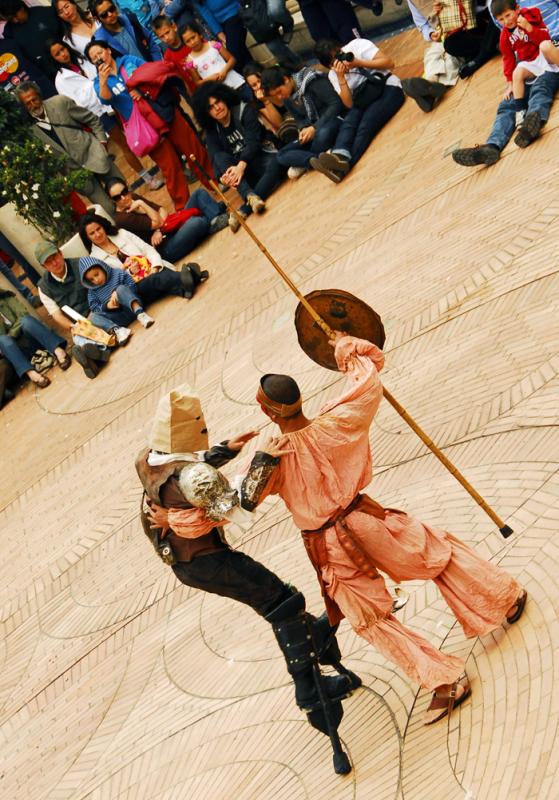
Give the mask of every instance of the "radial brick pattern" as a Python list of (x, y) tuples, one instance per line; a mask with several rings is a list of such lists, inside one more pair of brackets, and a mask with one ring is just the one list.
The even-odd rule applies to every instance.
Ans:
[[(559, 401), (559, 280), (556, 266), (559, 237), (556, 167), (558, 138), (554, 111), (541, 139), (524, 152), (510, 146), (494, 168), (469, 170), (455, 166), (448, 148), (484, 140), (502, 83), (497, 60), (447, 94), (435, 113), (424, 116), (410, 100), (379, 136), (355, 171), (338, 187), (316, 173), (282, 188), (269, 202), (269, 211), (250, 224), (303, 291), (334, 286), (357, 293), (381, 314), (387, 331), (385, 383), (516, 532), (505, 542), (490, 521), (387, 404), (383, 404), (371, 432), (376, 473), (369, 492), (385, 505), (405, 508), (434, 525), (446, 528), (513, 574), (530, 592), (527, 610), (519, 625), (502, 627), (483, 639), (467, 640), (432, 583), (408, 583), (409, 600), (400, 619), (446, 651), (466, 657), (473, 695), (445, 721), (426, 729), (421, 720), (430, 698), (343, 623), (338, 635), (347, 665), (362, 675), (364, 687), (347, 701), (340, 732), (354, 768), (347, 778), (333, 774), (328, 741), (308, 726), (293, 702), (293, 690), (269, 626), (246, 607), (184, 587), (154, 555), (137, 522), (141, 493), (132, 462), (144, 443), (159, 394), (186, 380), (199, 387), (214, 442), (253, 426), (261, 428), (259, 443), (274, 433), (253, 400), (259, 375), (271, 370), (292, 372), (301, 384), (311, 413), (341, 390), (341, 377), (312, 363), (298, 347), (292, 321), (296, 301), (246, 235), (224, 230), (195, 253), (212, 276), (192, 302), (169, 300), (154, 307), (155, 327), (138, 331), (93, 384), (74, 366), (42, 393), (26, 388), (0, 415), (3, 436), (0, 649), (1, 796), (7, 800), (302, 800), (551, 800), (557, 799), (558, 649)], [(282, 502), (270, 498), (258, 509), (249, 528), (230, 527), (229, 540), (305, 591), (311, 610), (321, 612), (320, 594), (297, 533)], [(405, 74), (412, 74), (422, 55), (418, 34), (410, 32), (386, 43)]]

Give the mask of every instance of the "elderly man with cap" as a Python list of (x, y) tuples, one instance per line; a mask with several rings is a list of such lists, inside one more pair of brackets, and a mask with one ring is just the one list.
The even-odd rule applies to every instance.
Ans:
[(110, 216), (114, 211), (113, 203), (107, 194), (102, 183), (111, 178), (123, 178), (122, 174), (115, 165), (107, 152), (107, 138), (99, 118), (89, 110), (78, 105), (70, 98), (60, 94), (44, 100), (39, 86), (30, 80), (20, 84), (16, 90), (16, 96), (29, 115), (29, 119), (33, 122), (32, 131), (35, 136), (58, 153), (67, 156), (69, 169), (88, 169), (92, 174), (82, 192), (93, 203), (100, 204)]
[(250, 509), (268, 494), (277, 494), (283, 499), (302, 535), (307, 552), (316, 570), (332, 624), (346, 617), (357, 634), (375, 646), (384, 656), (400, 666), (410, 679), (435, 692), (423, 723), (430, 724), (442, 718), (470, 694), (470, 685), (463, 674), (464, 664), (460, 658), (442, 652), (418, 634), (403, 626), (392, 614), (393, 603), (380, 571), (397, 581), (432, 579), (469, 637), (486, 635), (505, 622), (517, 622), (524, 608), (527, 594), (508, 573), (488, 562), (448, 532), (432, 528), (401, 511), (383, 507), (360, 491), (370, 483), (373, 472), (368, 431), (384, 394), (379, 374), (385, 360), (382, 352), (375, 344), (337, 332), (331, 342), (339, 370), (348, 376), (342, 395), (326, 404), (315, 419), (309, 419), (303, 414), (301, 393), (294, 379), (286, 375), (264, 375), (256, 399), (265, 415), (278, 425), (281, 433), (274, 445), (286, 452), (272, 472), (265, 488), (255, 486), (249, 475), (245, 481)]
[[(158, 405), (147, 447), (136, 458), (136, 468), (145, 491), (141, 525), (160, 556), (171, 566), (177, 578), (184, 584), (246, 604), (271, 624), (295, 685), (296, 703), (308, 712), (318, 707), (319, 699), (313, 676), (313, 665), (318, 651), (321, 663), (334, 665), (341, 675), (323, 679), (328, 697), (333, 703), (346, 696), (362, 682), (340, 664), (341, 655), (332, 629), (325, 615), (317, 619), (306, 613), (304, 596), (260, 563), (240, 551), (231, 549), (224, 536), (223, 526), (228, 522), (229, 513), (215, 513), (215, 499), (225, 479), (213, 485), (205, 482), (206, 502), (196, 508), (185, 496), (192, 497), (181, 474), (188, 465), (199, 463), (218, 468), (237, 456), (244, 444), (257, 434), (253, 430), (209, 448), (206, 425), (199, 398), (189, 386), (183, 385), (163, 396)], [(256, 453), (250, 468), (250, 481), (258, 485), (265, 481), (284, 452), (270, 445), (265, 452)]]
[[(39, 297), (50, 316), (66, 332), (72, 332), (74, 321), (67, 316), (63, 309), (65, 305), (83, 317), (88, 317), (92, 324), (106, 332), (115, 334), (117, 344), (126, 344), (132, 332), (127, 328), (115, 326), (114, 321), (100, 313), (90, 313), (87, 290), (81, 283), (78, 265), (80, 259), (65, 259), (61, 251), (50, 241), (43, 240), (35, 247), (35, 256), (40, 265), (44, 267), (45, 272), (38, 284)], [(111, 353), (107, 346), (90, 340), (82, 336), (73, 334), (74, 347), (73, 352), (74, 357), (83, 368), (87, 378), (95, 378), (99, 370), (99, 365), (107, 362)]]

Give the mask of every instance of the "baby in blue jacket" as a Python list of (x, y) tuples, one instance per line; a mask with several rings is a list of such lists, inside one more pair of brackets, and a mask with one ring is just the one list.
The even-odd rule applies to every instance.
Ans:
[(115, 321), (115, 325), (126, 326), (136, 318), (144, 328), (149, 328), (155, 321), (144, 310), (138, 288), (132, 277), (126, 270), (113, 268), (104, 262), (92, 257), (80, 257), (79, 264), (81, 282), (88, 290), (88, 303), (91, 311), (102, 313)]

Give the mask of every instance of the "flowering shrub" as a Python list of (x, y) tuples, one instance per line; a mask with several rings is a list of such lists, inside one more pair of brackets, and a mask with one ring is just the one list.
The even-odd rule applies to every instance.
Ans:
[(73, 190), (80, 191), (85, 185), (90, 173), (86, 170), (68, 170), (65, 157), (58, 154), (50, 147), (33, 138), (22, 137), (19, 141), (4, 145), (0, 150), (1, 202), (14, 202), (19, 215), (54, 242), (59, 245), (68, 240), (75, 232), (76, 227), (70, 202), (70, 195)]

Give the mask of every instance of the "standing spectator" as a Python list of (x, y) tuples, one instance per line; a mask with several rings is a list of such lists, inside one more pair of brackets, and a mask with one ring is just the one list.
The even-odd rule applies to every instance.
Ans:
[(203, 0), (203, 2), (194, 2), (194, 8), (209, 28), (212, 34), (222, 41), (235, 58), (238, 69), (241, 71), (251, 58), (246, 45), (246, 39), (247, 31), (239, 14), (240, 6), (238, 0)]
[(108, 137), (122, 153), (126, 161), (132, 170), (137, 173), (147, 186), (153, 190), (159, 189), (163, 184), (163, 180), (151, 176), (148, 169), (144, 168), (138, 158), (130, 151), (123, 132), (116, 119), (113, 111), (102, 104), (95, 90), (94, 81), (97, 76), (97, 70), (90, 61), (71, 48), (61, 39), (49, 41), (49, 54), (56, 72), (55, 79), (55, 85), (59, 94), (69, 97), (79, 105), (89, 110), (99, 118), (105, 132)]
[[(177, 210), (184, 208), (189, 198), (189, 190), (182, 168), (180, 157), (181, 153), (188, 159), (191, 154), (195, 155), (199, 163), (211, 174), (211, 167), (207, 152), (192, 128), (185, 120), (178, 107), (178, 97), (172, 88), (163, 85), (157, 95), (156, 113), (168, 129), (159, 142), (150, 152), (150, 156), (159, 166), (165, 178), (167, 189)], [(144, 63), (141, 59), (130, 55), (114, 58), (110, 46), (104, 42), (94, 40), (87, 46), (86, 55), (97, 66), (98, 76), (95, 80), (95, 89), (102, 103), (115, 109), (125, 123), (130, 117), (133, 110), (133, 103), (141, 97), (135, 89), (128, 90), (126, 84), (137, 68)]]
[(350, 3), (345, 0), (299, 0), (299, 7), (312, 39), (316, 42), (323, 39), (339, 39), (344, 44), (362, 35), (358, 20)]
[(36, 287), (41, 277), (41, 276), (37, 271), (27, 260), (21, 252), (15, 247), (10, 239), (2, 232), (0, 232), (0, 249), (16, 262), (22, 267), (27, 277)]
[[(219, 82), (208, 82), (195, 93), (192, 99), (197, 118), (206, 133), (206, 141), (215, 172), (220, 178), (221, 183), (237, 190), (244, 202), (239, 211), (241, 216), (246, 217), (252, 212), (263, 213), (266, 208), (266, 200), (281, 182), (284, 172), (278, 163), (276, 153), (264, 148), (267, 133), (258, 120), (258, 111), (250, 104), (244, 103), (233, 89)], [(233, 232), (237, 231), (240, 225), (236, 217), (232, 213), (229, 224)]]
[(33, 307), (37, 307), (41, 304), (40, 300), (37, 296), (33, 295), (29, 288), (19, 280), (16, 277), (12, 271), (9, 264), (4, 259), (4, 254), (0, 251), (0, 272), (12, 285)]
[(155, 18), (152, 24), (152, 28), (157, 36), (164, 44), (165, 48), (163, 56), (164, 60), (174, 64), (179, 69), (190, 95), (196, 89), (196, 85), (190, 70), (186, 65), (189, 59), (190, 52), (190, 48), (185, 45), (180, 36), (176, 23), (167, 16), (162, 14)]
[(29, 7), (21, 0), (0, 0), (0, 17), (7, 21), (4, 31), (4, 38), (15, 40), (23, 52), (31, 61), (35, 62), (44, 73), (50, 76), (51, 71), (47, 59), (45, 44), (46, 40), (59, 35), (59, 21), (54, 9), (41, 6)]
[(153, 20), (160, 13), (160, 5), (158, 0), (119, 0), (120, 8), (124, 11), (131, 12), (146, 29), (149, 29)]
[(192, 215), (184, 221), (173, 231), (167, 234), (162, 229), (168, 216), (165, 209), (138, 195), (132, 193), (122, 181), (115, 179), (108, 184), (107, 190), (115, 205), (116, 211), (113, 215), (116, 226), (134, 234), (156, 249), (162, 258), (172, 263), (177, 262), (188, 254), (209, 235), (220, 230), (228, 225), (227, 214), (223, 214), (223, 204), (217, 203), (205, 189), (195, 189), (185, 209), (192, 211)]
[(127, 12), (120, 14), (116, 5), (110, 0), (91, 0), (90, 10), (94, 18), (99, 21), (100, 25), (92, 40), (106, 43), (117, 53), (123, 55), (132, 55), (146, 61), (156, 61), (162, 59), (162, 53), (156, 38), (152, 31), (145, 28), (140, 24), (134, 14)]
[[(315, 52), (321, 64), (329, 69), (329, 79), (348, 111), (342, 123), (331, 151), (322, 153), (310, 161), (311, 166), (338, 184), (360, 159), (375, 136), (404, 103), (404, 95), (399, 78), (389, 72), (394, 66), (394, 62), (369, 40), (360, 37), (341, 47), (339, 42), (325, 40), (317, 44)], [(370, 72), (377, 73), (377, 82), (369, 98), (367, 94), (371, 86), (367, 76)], [(352, 55), (354, 59), (349, 62), (336, 58), (340, 51)]]
[(293, 116), (299, 130), (298, 140), (284, 146), (278, 154), (277, 159), (282, 166), (288, 167), (288, 178), (297, 179), (311, 166), (311, 159), (326, 151), (334, 144), (341, 122), (341, 115), (345, 110), (339, 96), (326, 76), (308, 67), (292, 74), (281, 68), (275, 67), (263, 71), (262, 78), (262, 86), (265, 92), (273, 101), (281, 102)]
[(71, 363), (70, 357), (66, 352), (67, 342), (34, 317), (27, 313), (25, 306), (16, 298), (12, 292), (2, 291), (0, 295), (0, 352), (12, 365), (20, 379), (26, 375), (36, 385), (40, 388), (45, 388), (51, 384), (48, 377), (40, 375), (31, 364), (30, 359), (38, 346), (47, 350), (54, 355), (59, 366), (64, 370), (68, 369)]
[(94, 20), (90, 13), (85, 11), (73, 0), (53, 0), (53, 7), (60, 20), (63, 32), (63, 40), (71, 47), (78, 52), (83, 55), (86, 47), (99, 26), (98, 22)]
[(32, 82), (24, 82), (16, 89), (16, 96), (28, 113), (33, 123), (32, 132), (39, 139), (67, 157), (69, 169), (83, 168), (89, 170), (93, 173), (83, 190), (83, 194), (93, 203), (99, 203), (110, 215), (113, 210), (112, 202), (106, 193), (101, 182), (111, 177), (123, 177), (108, 155), (106, 149), (106, 136), (98, 117), (88, 110), (79, 106), (70, 98), (60, 95), (44, 100), (38, 86)]

